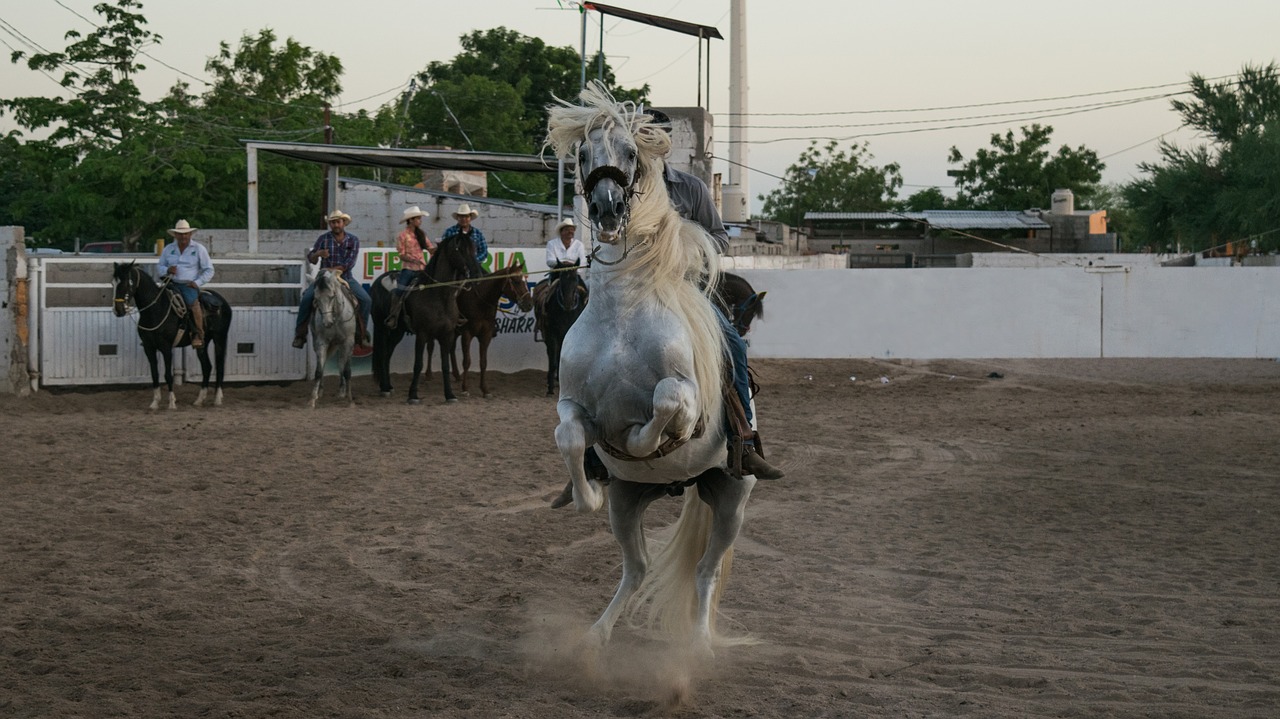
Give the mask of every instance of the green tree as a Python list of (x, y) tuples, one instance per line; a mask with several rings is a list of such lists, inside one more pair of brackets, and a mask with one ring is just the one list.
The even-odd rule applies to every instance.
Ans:
[(1021, 137), (1016, 139), (1012, 130), (991, 136), (991, 149), (981, 148), (968, 161), (956, 146), (951, 148), (948, 162), (960, 168), (952, 171), (958, 191), (953, 206), (959, 209), (1020, 210), (1046, 206), (1055, 189), (1071, 189), (1080, 202), (1087, 203), (1101, 179), (1101, 173), (1105, 166), (1094, 151), (1082, 145), (1074, 149), (1063, 144), (1053, 156), (1048, 151), (1053, 127), (1035, 124), (1021, 128)]
[(940, 210), (950, 208), (951, 202), (938, 187), (930, 187), (913, 193), (905, 200), (899, 203), (897, 210), (919, 212), (930, 210)]
[(1186, 124), (1204, 134), (1211, 142), (1186, 148), (1162, 141), (1159, 146), (1160, 162), (1140, 164), (1139, 168), (1146, 175), (1123, 188), (1133, 216), (1132, 243), (1162, 251), (1178, 249), (1201, 250), (1239, 239), (1256, 242), (1260, 250), (1280, 250), (1280, 143), (1280, 69), (1273, 63), (1263, 66), (1245, 66), (1237, 77), (1214, 85), (1195, 73), (1191, 77), (1191, 99), (1171, 102)]
[[(547, 119), (546, 109), (555, 97), (569, 99), (578, 96), (581, 76), (580, 55), (570, 47), (550, 47), (543, 41), (502, 27), (465, 34), (461, 39), (462, 51), (448, 62), (433, 60), (417, 78), (420, 88), (410, 96), (401, 145), (406, 146), (442, 146), (483, 151), (534, 154), (541, 148)], [(543, 201), (553, 198), (554, 181), (548, 177), (518, 173), (492, 173), (489, 194), (510, 199)], [(617, 87), (612, 69), (604, 65), (604, 80), (618, 98), (644, 102), (650, 88), (626, 89)]]
[(853, 144), (847, 152), (833, 140), (820, 149), (814, 141), (787, 170), (782, 186), (759, 198), (765, 201), (761, 213), (767, 218), (796, 225), (800, 223), (805, 212), (816, 211), (840, 212), (889, 210), (893, 208), (898, 189), (903, 185), (899, 166), (894, 162), (878, 168), (870, 163), (873, 158), (866, 145)]

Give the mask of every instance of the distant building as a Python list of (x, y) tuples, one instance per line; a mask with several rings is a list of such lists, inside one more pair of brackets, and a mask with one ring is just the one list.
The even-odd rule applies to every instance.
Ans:
[(1116, 251), (1116, 235), (1108, 232), (1106, 210), (1075, 211), (1070, 191), (1060, 190), (1054, 193), (1052, 210), (989, 211), (930, 210), (921, 212), (809, 212), (803, 217), (810, 251), (847, 253), (852, 267), (893, 267), (955, 266), (957, 256), (962, 254), (1019, 250), (1041, 253), (1104, 253)]

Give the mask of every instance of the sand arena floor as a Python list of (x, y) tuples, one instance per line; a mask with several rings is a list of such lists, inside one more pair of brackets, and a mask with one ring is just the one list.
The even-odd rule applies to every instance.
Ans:
[[(552, 437), (555, 415), (538, 372), (493, 376), (496, 397), (442, 405), (438, 380), (428, 383), (422, 407), (393, 400), (379, 398), (370, 377), (357, 378), (355, 407), (336, 405), (331, 391), (312, 412), (308, 385), (230, 387), (223, 407), (191, 408), (194, 387), (181, 388), (179, 410), (148, 412), (149, 388), (41, 392), (28, 398), (0, 397), (4, 458), (0, 488), (0, 715), (8, 717), (574, 717), (675, 715), (689, 717), (1273, 717), (1280, 698), (1280, 364), (1269, 360), (875, 361), (759, 361), (763, 436), (789, 478), (756, 487), (722, 608), (728, 630), (755, 636), (758, 644), (723, 649), (712, 666), (691, 666), (668, 647), (622, 628), (591, 677), (576, 669), (572, 640), (603, 609), (620, 574), (605, 515), (546, 508), (566, 477)], [(691, 692), (679, 707), (665, 703), (680, 675), (691, 672)], [(680, 504), (666, 500), (650, 510), (651, 527), (671, 521)]]

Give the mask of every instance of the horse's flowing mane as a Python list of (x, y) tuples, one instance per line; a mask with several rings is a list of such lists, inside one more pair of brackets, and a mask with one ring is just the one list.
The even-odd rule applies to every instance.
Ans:
[(670, 136), (653, 122), (653, 118), (631, 101), (617, 102), (603, 85), (593, 80), (580, 94), (581, 106), (559, 99), (547, 109), (549, 114), (547, 143), (561, 159), (571, 159), (578, 144), (597, 128), (606, 133), (627, 132), (637, 148), (637, 164), (628, 219), (623, 235), (630, 251), (626, 261), (610, 268), (592, 267), (588, 279), (617, 274), (608, 280), (624, 279), (622, 305), (630, 312), (649, 302), (664, 305), (687, 322), (694, 356), (694, 377), (700, 388), (700, 412), (706, 422), (718, 421), (719, 393), (727, 348), (709, 293), (719, 279), (719, 257), (713, 240), (701, 226), (681, 218), (671, 202), (663, 176), (664, 160), (671, 148)]

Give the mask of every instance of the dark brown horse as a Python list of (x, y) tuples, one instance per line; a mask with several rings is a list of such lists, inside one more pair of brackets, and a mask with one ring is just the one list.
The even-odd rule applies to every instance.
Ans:
[[(185, 303), (180, 294), (165, 283), (161, 286), (145, 271), (133, 262), (114, 263), (113, 274), (114, 292), (113, 311), (119, 317), (124, 317), (132, 306), (138, 310), (137, 330), (149, 362), (153, 386), (153, 399), (149, 409), (158, 409), (161, 396), (157, 355), (163, 358), (165, 383), (169, 392), (169, 409), (176, 408), (176, 398), (173, 391), (172, 349), (190, 345), (194, 329)], [(201, 290), (199, 300), (204, 309), (206, 345), (196, 349), (203, 376), (201, 389), (194, 404), (199, 407), (207, 396), (211, 373), (216, 365), (214, 405), (221, 405), (229, 327), (232, 315), (232, 308), (221, 295), (210, 290)], [(214, 346), (214, 362), (209, 361), (209, 343)]]
[(386, 273), (375, 281), (371, 295), (374, 332), (373, 371), (383, 397), (391, 395), (390, 360), (396, 346), (408, 330), (415, 335), (415, 362), (407, 403), (417, 404), (421, 401), (418, 393), (419, 383), (424, 371), (423, 350), (428, 349), (426, 376), (430, 378), (430, 349), (438, 344), (440, 349), (441, 371), (445, 402), (457, 402), (445, 358), (454, 345), (461, 317), (455, 298), (466, 280), (480, 277), (482, 270), (475, 256), (474, 244), (469, 237), (458, 235), (439, 243), (424, 271), (424, 282), (410, 290), (403, 304), (404, 315), (394, 328), (387, 328), (385, 322), (391, 303), (391, 289), (395, 284), (392, 273)]
[[(460, 376), (463, 395), (468, 393), (467, 375), (471, 365), (471, 342), (478, 339), (480, 388), (483, 396), (487, 398), (491, 396), (487, 383), (487, 358), (488, 348), (496, 333), (496, 319), (501, 298), (505, 296), (516, 303), (521, 311), (528, 312), (533, 305), (524, 267), (513, 260), (507, 267), (482, 277), (477, 282), (471, 283), (458, 295), (458, 306), (466, 322), (459, 330), (461, 341), (463, 362)], [(454, 371), (457, 376), (456, 356), (451, 351), (450, 356)]]
[(553, 267), (544, 292), (539, 292), (539, 302), (535, 302), (535, 312), (545, 346), (548, 361), (547, 380), (547, 396), (553, 396), (559, 379), (560, 355), (565, 336), (586, 307), (588, 296), (574, 269), (575, 265), (563, 263)]
[(714, 294), (716, 303), (729, 320), (740, 336), (746, 336), (753, 319), (764, 318), (763, 301), (767, 291), (757, 293), (747, 280), (740, 276), (726, 272), (721, 274), (719, 283)]

